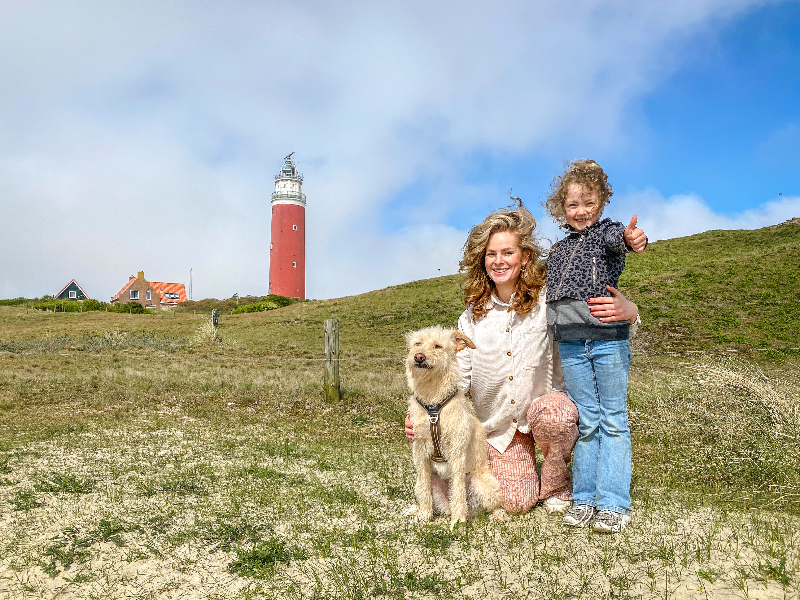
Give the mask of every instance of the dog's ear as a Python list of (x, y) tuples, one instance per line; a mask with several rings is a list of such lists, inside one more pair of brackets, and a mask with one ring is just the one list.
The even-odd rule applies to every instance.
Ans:
[(467, 347), (475, 350), (476, 347), (470, 338), (463, 333), (459, 331), (454, 331), (453, 335), (456, 343), (455, 348), (456, 353), (462, 350)]

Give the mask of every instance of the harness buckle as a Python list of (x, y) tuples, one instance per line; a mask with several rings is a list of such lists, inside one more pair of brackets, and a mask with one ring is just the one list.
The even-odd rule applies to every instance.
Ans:
[(435, 414), (429, 414), (428, 416), (430, 424), (437, 424), (439, 419), (439, 414), (437, 413)]

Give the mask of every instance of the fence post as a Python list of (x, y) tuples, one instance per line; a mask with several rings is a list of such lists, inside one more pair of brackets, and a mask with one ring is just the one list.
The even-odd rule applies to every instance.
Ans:
[(212, 323), (214, 327), (217, 327), (219, 322), (220, 310), (218, 309), (212, 309)]
[(339, 400), (340, 396), (339, 355), (339, 323), (337, 319), (326, 319), (324, 322), (324, 377), (325, 397), (327, 402), (334, 402)]

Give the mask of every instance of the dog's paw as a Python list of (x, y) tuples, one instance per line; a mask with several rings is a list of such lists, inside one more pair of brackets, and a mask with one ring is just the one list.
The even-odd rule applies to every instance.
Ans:
[(502, 508), (498, 508), (492, 512), (489, 516), (489, 520), (492, 522), (504, 522), (508, 521), (510, 517), (508, 513)]
[(416, 518), (417, 521), (421, 523), (428, 523), (434, 519), (434, 511), (424, 511), (420, 510)]
[(434, 516), (433, 511), (425, 511), (419, 508), (418, 505), (413, 505), (405, 510), (403, 514), (413, 522), (411, 523), (425, 523), (431, 521)]
[(451, 518), (449, 526), (450, 531), (453, 532), (459, 525), (467, 523), (466, 522), (466, 517), (455, 517), (455, 516)]

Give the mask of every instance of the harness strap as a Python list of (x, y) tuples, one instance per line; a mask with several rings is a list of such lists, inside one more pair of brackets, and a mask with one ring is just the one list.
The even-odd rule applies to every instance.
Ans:
[(439, 416), (442, 409), (457, 393), (458, 387), (457, 385), (442, 402), (434, 405), (426, 405), (415, 395), (415, 400), (427, 411), (429, 421), (432, 440), (434, 448), (434, 453), (430, 458), (435, 462), (448, 462), (444, 456), (441, 449), (441, 440), (439, 426)]

